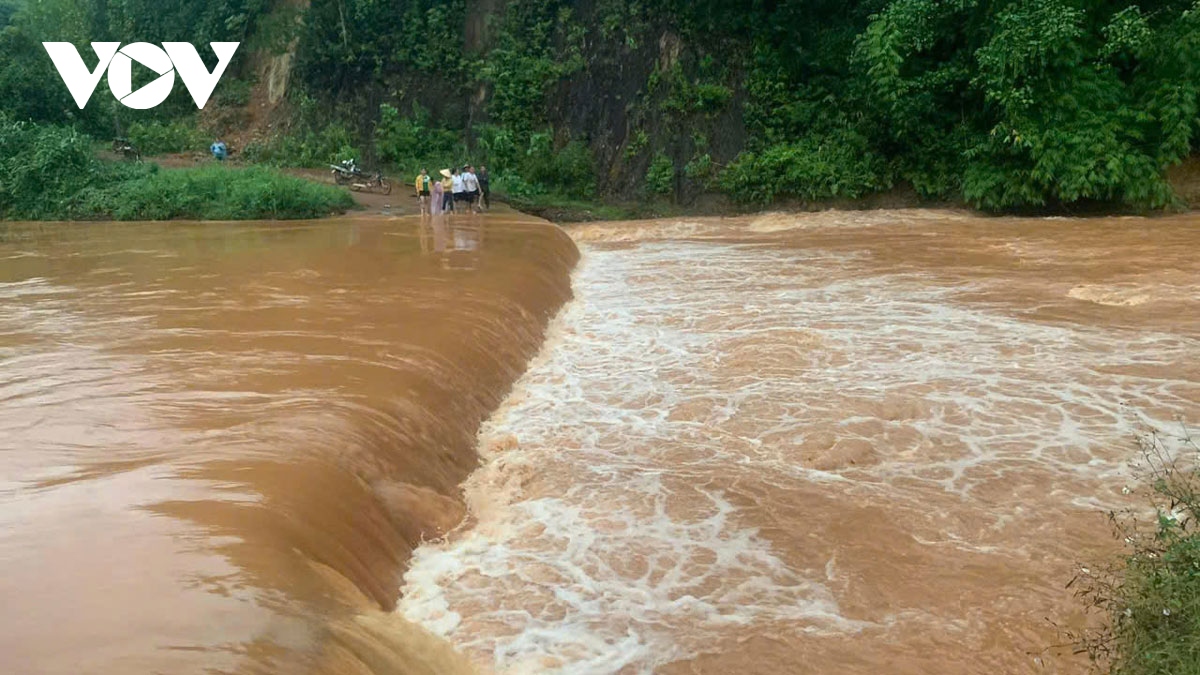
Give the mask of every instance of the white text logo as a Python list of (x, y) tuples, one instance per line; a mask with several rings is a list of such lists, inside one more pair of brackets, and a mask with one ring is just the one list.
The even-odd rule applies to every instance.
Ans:
[[(199, 109), (203, 109), (240, 44), (235, 42), (214, 42), (210, 44), (219, 62), (210, 73), (192, 43), (164, 42), (161, 47), (143, 42), (129, 44), (123, 47), (117, 42), (94, 42), (90, 44), (99, 61), (94, 71), (88, 69), (75, 46), (66, 42), (43, 42), (44, 46), (80, 110), (85, 107), (106, 70), (109, 87), (115, 97), (126, 107), (142, 110), (158, 106), (169, 96), (173, 88), (177, 71)], [(157, 73), (160, 77), (136, 91), (132, 91), (132, 65), (135, 61)]]

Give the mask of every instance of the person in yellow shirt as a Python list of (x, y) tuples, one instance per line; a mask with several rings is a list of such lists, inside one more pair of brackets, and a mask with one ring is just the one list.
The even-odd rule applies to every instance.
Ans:
[(415, 182), (415, 187), (420, 206), (421, 215), (428, 215), (430, 212), (430, 198), (432, 191), (432, 181), (428, 173), (427, 169), (422, 169)]

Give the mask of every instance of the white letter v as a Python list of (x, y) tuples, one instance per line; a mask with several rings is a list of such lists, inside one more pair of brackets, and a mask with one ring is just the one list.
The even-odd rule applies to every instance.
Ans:
[(94, 71), (89, 71), (74, 45), (67, 42), (44, 42), (43, 46), (49, 54), (59, 73), (74, 99), (80, 109), (85, 107), (104, 73), (120, 46), (120, 42), (93, 42), (91, 45), (98, 58), (98, 63)]
[(219, 61), (211, 74), (207, 69), (194, 46), (190, 43), (176, 42), (164, 42), (163, 47), (171, 58), (177, 72), (180, 76), (198, 108), (203, 109), (216, 86), (224, 73), (240, 43), (232, 42), (214, 42), (209, 43)]

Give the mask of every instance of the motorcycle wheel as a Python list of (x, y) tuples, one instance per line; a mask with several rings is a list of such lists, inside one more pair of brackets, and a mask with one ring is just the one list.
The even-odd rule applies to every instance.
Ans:
[(390, 195), (392, 191), (391, 183), (385, 180), (381, 179), (379, 181), (379, 189), (383, 195)]
[(347, 185), (351, 182), (351, 179), (345, 174), (341, 172), (335, 171), (333, 173), (334, 175), (335, 183), (342, 186)]

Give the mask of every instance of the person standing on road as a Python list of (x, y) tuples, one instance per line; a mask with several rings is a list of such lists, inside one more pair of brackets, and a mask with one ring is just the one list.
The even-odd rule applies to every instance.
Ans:
[(481, 200), (484, 207), (490, 211), (490, 178), (486, 165), (481, 165), (480, 170), (477, 175), (479, 185), (481, 192)]
[(463, 206), (467, 200), (462, 172), (458, 168), (454, 168), (452, 175), (452, 185), (454, 208), (455, 212), (459, 211), (460, 206)]
[(441, 182), (442, 194), (442, 202), (441, 209), (443, 213), (454, 211), (452, 174), (449, 169), (443, 169), (440, 173), (443, 178)]
[(444, 199), (443, 180), (432, 180), (432, 190), (430, 206), (431, 206), (431, 214), (436, 216), (441, 215), (443, 211)]
[(430, 199), (432, 192), (432, 181), (429, 176), (427, 169), (422, 169), (416, 180), (415, 187), (419, 202), (421, 215), (426, 215), (430, 214)]
[(465, 168), (464, 179), (464, 190), (466, 194), (466, 199), (470, 209), (478, 213), (482, 211), (479, 205), (480, 191), (480, 186), (478, 178), (474, 171), (474, 167), (469, 165)]

